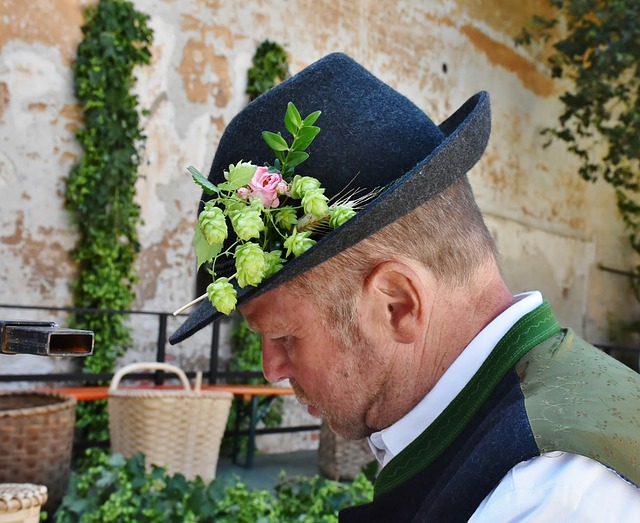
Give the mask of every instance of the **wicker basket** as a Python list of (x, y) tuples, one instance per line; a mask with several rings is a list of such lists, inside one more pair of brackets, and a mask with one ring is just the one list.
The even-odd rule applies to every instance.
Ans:
[(26, 483), (0, 483), (0, 523), (38, 523), (40, 519), (40, 515), (41, 509), (47, 500), (47, 490), (46, 486)]
[(365, 439), (357, 440), (349, 440), (336, 434), (327, 425), (323, 420), (320, 430), (320, 437), (318, 455), (318, 462), (320, 473), (324, 476), (331, 479), (345, 481), (353, 480), (358, 474), (362, 472), (362, 468), (371, 462), (375, 459)]
[(47, 486), (48, 492), (48, 501), (44, 510), (51, 511), (55, 510), (66, 492), (70, 471), (74, 432), (76, 399), (67, 395), (26, 392), (0, 393), (0, 483), (29, 483)]
[[(188, 380), (180, 368), (164, 363), (135, 363), (124, 367), (114, 375), (109, 391), (108, 407), (110, 436), (112, 452), (129, 457), (139, 452), (145, 453), (147, 468), (153, 464), (167, 468), (169, 474), (182, 473), (188, 480), (200, 476), (205, 482), (215, 478), (220, 446), (226, 425), (233, 396), (230, 392), (200, 391), (199, 379), (193, 392)], [(161, 370), (177, 374), (185, 390), (117, 389), (121, 378), (128, 373), (142, 370)]]

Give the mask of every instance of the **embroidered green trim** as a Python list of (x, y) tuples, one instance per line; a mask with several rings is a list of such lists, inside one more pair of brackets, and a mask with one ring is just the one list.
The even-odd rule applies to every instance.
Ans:
[(459, 435), (508, 371), (532, 348), (561, 330), (548, 302), (544, 303), (517, 321), (499, 342), (478, 371), (458, 395), (426, 430), (387, 465), (380, 473), (375, 482), (374, 498), (396, 487), (429, 465), (448, 448)]

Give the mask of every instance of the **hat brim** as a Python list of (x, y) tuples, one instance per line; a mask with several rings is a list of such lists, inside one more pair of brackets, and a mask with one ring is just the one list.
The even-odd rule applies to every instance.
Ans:
[[(315, 245), (298, 257), (290, 261), (279, 271), (256, 287), (237, 288), (238, 306), (281, 285), (327, 260), (364, 239), (413, 210), (439, 193), (468, 172), (477, 163), (487, 146), (491, 129), (491, 112), (488, 92), (482, 91), (469, 98), (455, 113), (438, 126), (445, 138), (426, 158), (394, 182), (343, 225), (320, 239)], [(171, 345), (180, 343), (223, 315), (214, 308), (208, 300), (203, 300), (169, 339)]]

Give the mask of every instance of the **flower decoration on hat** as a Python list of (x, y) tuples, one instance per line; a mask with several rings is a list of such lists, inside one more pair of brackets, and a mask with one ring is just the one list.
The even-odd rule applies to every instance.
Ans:
[[(359, 198), (339, 197), (331, 203), (319, 179), (299, 175), (295, 171), (309, 156), (307, 150), (321, 129), (315, 123), (322, 113), (316, 111), (303, 118), (293, 103), (289, 102), (284, 119), (285, 126), (293, 138), (290, 144), (280, 133), (264, 131), (261, 136), (277, 157), (272, 165), (257, 166), (241, 160), (224, 172), (225, 182), (214, 185), (192, 166), (188, 168), (194, 181), (212, 198), (205, 203), (199, 215), (193, 238), (198, 267), (208, 265), (213, 281), (208, 285), (206, 294), (181, 308), (174, 315), (207, 297), (222, 314), (230, 314), (236, 307), (238, 294), (232, 280), (241, 288), (258, 285), (265, 279), (277, 272), (290, 260), (302, 254), (315, 244), (318, 236), (340, 226), (356, 214), (359, 205), (373, 197), (374, 193)], [(233, 257), (236, 272), (229, 276), (216, 273), (216, 261), (221, 257)]]

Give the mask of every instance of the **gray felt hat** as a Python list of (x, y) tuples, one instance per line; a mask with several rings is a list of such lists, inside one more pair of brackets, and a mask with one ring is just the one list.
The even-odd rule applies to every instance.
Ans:
[[(411, 101), (378, 79), (345, 54), (334, 53), (316, 62), (247, 105), (229, 124), (220, 140), (208, 179), (216, 185), (224, 181), (223, 172), (230, 165), (242, 160), (261, 165), (273, 159), (273, 152), (262, 139), (262, 130), (287, 133), (283, 119), (288, 102), (293, 102), (303, 116), (318, 110), (323, 112), (315, 124), (322, 129), (309, 149), (310, 158), (299, 167), (299, 174), (319, 179), (329, 198), (341, 193), (350, 184), (366, 193), (383, 187), (383, 191), (343, 225), (322, 237), (315, 245), (256, 287), (237, 288), (239, 305), (286, 282), (348, 248), (413, 210), (466, 174), (480, 158), (489, 140), (491, 121), (489, 97), (486, 92), (476, 93), (439, 126)], [(169, 339), (171, 344), (181, 342), (219, 317), (220, 313), (205, 299)]]

